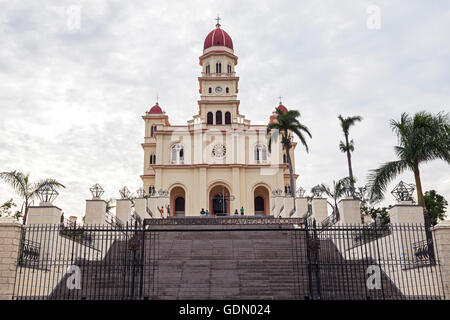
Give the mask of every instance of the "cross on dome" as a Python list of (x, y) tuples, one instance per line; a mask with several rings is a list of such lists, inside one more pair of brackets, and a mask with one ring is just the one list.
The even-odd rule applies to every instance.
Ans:
[(217, 22), (216, 27), (219, 28), (221, 26), (220, 23), (221, 18), (220, 17), (218, 13), (216, 20), (217, 20)]
[(277, 98), (279, 98), (279, 103), (282, 104), (282, 96), (281, 95)]

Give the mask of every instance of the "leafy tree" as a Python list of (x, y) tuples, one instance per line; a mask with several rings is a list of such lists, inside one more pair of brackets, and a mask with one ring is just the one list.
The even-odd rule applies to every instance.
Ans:
[[(304, 133), (305, 133), (311, 138), (313, 138), (308, 128), (299, 122), (298, 118), (300, 118), (300, 112), (296, 110), (283, 111), (279, 108), (276, 109), (277, 115), (277, 120), (267, 126), (267, 134), (270, 135), (268, 144), (269, 152), (271, 151), (272, 140), (276, 141), (278, 134), (281, 134), (281, 143), (286, 153), (286, 155), (290, 178), (290, 182), (291, 196), (295, 199), (295, 194), (294, 177), (291, 157), (290, 156), (290, 151), (292, 147), (292, 142), (293, 140), (290, 133), (294, 133), (299, 139), (308, 153), (309, 150)], [(294, 213), (295, 211), (295, 201), (294, 202)]]
[(425, 208), (420, 175), (420, 165), (436, 159), (441, 159), (450, 164), (450, 122), (448, 113), (438, 113), (436, 115), (423, 111), (417, 113), (412, 117), (406, 113), (402, 113), (400, 121), (391, 120), (391, 127), (398, 137), (398, 144), (395, 149), (398, 160), (385, 163), (375, 170), (372, 170), (369, 175), (370, 193), (370, 198), (375, 201), (381, 200), (389, 182), (406, 170), (411, 170), (414, 174), (417, 193), (418, 204)]
[(434, 190), (430, 190), (425, 192), (424, 196), (424, 200), (427, 211), (430, 218), (431, 225), (436, 225), (440, 220), (444, 220), (446, 215), (446, 210), (448, 203), (445, 198)]
[(351, 154), (354, 150), (354, 143), (353, 139), (349, 141), (349, 131), (350, 127), (354, 125), (358, 121), (362, 121), (362, 116), (356, 116), (344, 118), (339, 114), (338, 119), (340, 120), (340, 124), (345, 137), (345, 141), (340, 141), (339, 147), (342, 153), (346, 153), (347, 157), (349, 174), (351, 181), (352, 190), (354, 191), (354, 181), (355, 181), (353, 173), (351, 158)]
[(24, 209), (23, 216), (23, 224), (26, 224), (26, 221), (29, 207), (31, 203), (37, 196), (39, 191), (43, 188), (49, 186), (55, 189), (62, 188), (66, 187), (54, 179), (45, 179), (32, 184), (29, 178), (29, 174), (25, 174), (21, 172), (15, 171), (9, 172), (0, 172), (0, 178), (10, 185), (14, 190), (23, 200), (23, 205)]
[(365, 215), (369, 214), (371, 216), (372, 220), (383, 225), (388, 225), (390, 222), (390, 218), (388, 210), (388, 208), (384, 207), (380, 208), (376, 208), (372, 206), (364, 205), (365, 206), (361, 206), (361, 212), (364, 216)]
[(11, 199), (7, 201), (0, 206), (0, 217), (12, 217), (18, 221), (20, 221), (20, 219), (22, 216), (20, 211), (18, 210), (17, 210), (14, 212), (11, 211), (12, 209), (17, 207), (12, 198)]

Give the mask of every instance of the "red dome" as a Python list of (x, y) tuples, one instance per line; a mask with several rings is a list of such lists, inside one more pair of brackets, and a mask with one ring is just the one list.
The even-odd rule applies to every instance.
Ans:
[(157, 102), (151, 109), (150, 108), (149, 114), (162, 114), (163, 112), (161, 108)]
[(218, 24), (217, 26), (216, 24), (216, 29), (212, 30), (207, 36), (204, 42), (204, 50), (213, 46), (224, 46), (228, 48), (233, 49), (233, 43), (231, 37), (225, 31), (220, 28), (220, 24)]
[(288, 110), (285, 106), (281, 104), (281, 101), (279, 105), (276, 109), (278, 109), (284, 112), (288, 112)]

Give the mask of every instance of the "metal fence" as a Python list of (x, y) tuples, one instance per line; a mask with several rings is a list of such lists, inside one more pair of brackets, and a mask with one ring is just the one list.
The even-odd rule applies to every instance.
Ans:
[(77, 299), (268, 299), (425, 299), (444, 299), (438, 253), (431, 249), (425, 225), (403, 225), (375, 226), (350, 225), (316, 226), (314, 219), (242, 218), (221, 218), (185, 218), (138, 220), (121, 226), (107, 225), (97, 226), (33, 225), (25, 227), (19, 252), (14, 299)]

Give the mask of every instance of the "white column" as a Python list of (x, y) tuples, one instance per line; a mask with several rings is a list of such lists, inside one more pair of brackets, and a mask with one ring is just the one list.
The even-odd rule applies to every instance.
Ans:
[(327, 202), (326, 198), (313, 198), (312, 201), (312, 217), (316, 219), (316, 223), (320, 224), (322, 221), (328, 217)]
[(29, 207), (27, 219), (26, 223), (27, 225), (36, 224), (59, 224), (61, 221), (62, 210), (58, 207), (54, 206), (51, 202), (41, 202), (39, 206), (33, 206)]
[(106, 202), (103, 200), (98, 199), (92, 200), (86, 200), (86, 204), (85, 219), (84, 223), (87, 225), (93, 224), (97, 224), (102, 225), (106, 224)]
[(289, 218), (289, 214), (290, 214), (294, 207), (294, 204), (295, 198), (294, 198), (290, 196), (286, 196), (285, 198), (284, 196), (284, 209), (282, 217)]
[(131, 200), (127, 199), (117, 199), (116, 202), (116, 216), (122, 223), (126, 224), (129, 220), (131, 217)]
[(296, 201), (296, 212), (294, 216), (296, 217), (300, 217), (300, 218), (307, 214), (308, 208), (307, 198), (305, 197), (297, 197), (295, 201)]
[(450, 300), (450, 220), (444, 220), (432, 228), (434, 235), (436, 245), (435, 248), (440, 261), (441, 274), (442, 278), (444, 292), (445, 294), (446, 300)]
[(284, 206), (284, 197), (282, 196), (277, 196), (273, 199), (275, 199), (275, 208), (274, 217), (279, 217), (279, 216), (283, 217), (284, 209), (282, 211), (282, 209)]
[(338, 208), (340, 216), (340, 221), (338, 222), (345, 224), (361, 224), (361, 211), (360, 207), (361, 201), (353, 198), (352, 197), (348, 197), (348, 198), (341, 199), (338, 204)]
[(147, 199), (145, 198), (136, 198), (135, 201), (135, 211), (138, 216), (143, 219), (150, 218), (150, 216), (147, 212), (146, 210), (147, 206)]
[(158, 198), (156, 197), (150, 197), (148, 200), (148, 207), (152, 213), (153, 214), (153, 218), (161, 218), (161, 216), (157, 208), (158, 203), (157, 202)]
[(397, 224), (398, 223), (410, 223), (425, 224), (424, 220), (423, 209), (420, 205), (415, 205), (410, 201), (403, 201), (393, 206), (389, 210), (389, 214), (391, 223)]

